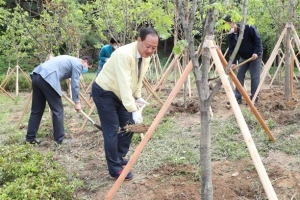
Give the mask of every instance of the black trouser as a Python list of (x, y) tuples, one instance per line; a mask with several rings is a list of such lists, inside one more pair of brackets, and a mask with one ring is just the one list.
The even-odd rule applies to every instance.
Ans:
[[(244, 86), (244, 82), (246, 74), (247, 71), (250, 70), (251, 84), (251, 96), (250, 96), (252, 100), (252, 98), (256, 92), (257, 89), (260, 82), (261, 67), (262, 55), (261, 55), (255, 60), (253, 60), (239, 67), (237, 75), (237, 77), (242, 86)], [(235, 92), (235, 96), (237, 99), (241, 99), (242, 97), (240, 91), (236, 88)], [(242, 58), (241, 57), (239, 61), (240, 63), (242, 62), (246, 60), (247, 59)]]
[(97, 108), (102, 128), (104, 140), (104, 146), (107, 163), (110, 175), (115, 176), (118, 172), (123, 169), (121, 162), (123, 157), (125, 157), (129, 149), (133, 133), (120, 133), (119, 127), (123, 127), (127, 124), (133, 124), (132, 114), (126, 110), (122, 103), (119, 99), (113, 92), (104, 90), (96, 83), (94, 82), (92, 86), (92, 91), (93, 99)]
[(52, 112), (53, 130), (54, 141), (61, 142), (64, 138), (64, 113), (61, 96), (38, 74), (31, 74), (32, 84), (32, 104), (31, 111), (26, 138), (26, 141), (33, 141), (36, 137), (37, 132), (44, 112), (47, 101), (50, 108)]

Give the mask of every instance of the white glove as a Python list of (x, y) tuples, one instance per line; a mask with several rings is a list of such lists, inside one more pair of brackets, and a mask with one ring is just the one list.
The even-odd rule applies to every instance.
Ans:
[(150, 104), (141, 97), (139, 98), (135, 101), (135, 102), (141, 106), (143, 105), (147, 106), (145, 105), (149, 105)]
[(136, 124), (141, 124), (143, 121), (142, 114), (140, 110), (138, 110), (133, 112), (132, 111), (132, 116), (135, 123)]

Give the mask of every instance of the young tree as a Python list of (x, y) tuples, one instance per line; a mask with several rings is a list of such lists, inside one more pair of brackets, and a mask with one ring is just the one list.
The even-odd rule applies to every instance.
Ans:
[(293, 20), (295, 8), (295, 1), (293, 0), (289, 0), (290, 5), (289, 10), (289, 17), (287, 31), (284, 40), (285, 52), (284, 50), (285, 56), (285, 77), (284, 98), (288, 100), (290, 98), (291, 92), (290, 94), (291, 87), (290, 83), (291, 79), (290, 80), (291, 71), (289, 70), (293, 70), (295, 69), (291, 69), (291, 47), (292, 49), (291, 42), (291, 27), (293, 24), (292, 20)]
[[(208, 77), (210, 64), (211, 54), (209, 49), (207, 48), (202, 49), (202, 60), (201, 75), (199, 69), (198, 57), (199, 52), (195, 53), (194, 42), (194, 37), (192, 33), (194, 22), (197, 1), (193, 0), (191, 7), (191, 9), (187, 11), (184, 8), (188, 6), (180, 0), (176, 0), (175, 2), (178, 9), (183, 29), (183, 32), (188, 43), (188, 47), (190, 58), (193, 64), (193, 70), (196, 81), (197, 90), (200, 100), (200, 109), (201, 117), (200, 115), (201, 125), (200, 150), (201, 180), (201, 199), (212, 200), (213, 198), (212, 170), (211, 165), (211, 137), (210, 126), (211, 118), (209, 108), (214, 97), (217, 93), (221, 86), (221, 82), (218, 83), (211, 93), (209, 93)], [(207, 36), (209, 38), (214, 38), (214, 25), (215, 19), (217, 15), (217, 8), (220, 9), (220, 4), (216, 4), (214, 0), (210, 0), (207, 12), (205, 24), (203, 34), (203, 42), (205, 42)], [(235, 49), (230, 59), (229, 66), (232, 62), (236, 54), (241, 42), (243, 33), (244, 25), (243, 21), (241, 29), (241, 34), (239, 38)], [(187, 13), (185, 12), (189, 12), (189, 21), (187, 21), (185, 17)], [(233, 17), (239, 18), (239, 16), (235, 16)], [(245, 5), (248, 2), (245, 0)], [(244, 17), (245, 19), (246, 13)], [(202, 6), (201, 4), (198, 5)]]
[[(210, 126), (210, 115), (209, 108), (212, 98), (209, 98), (208, 75), (208, 71), (210, 64), (210, 53), (206, 51), (202, 52), (202, 62), (201, 75), (199, 70), (198, 53), (195, 53), (194, 41), (194, 37), (192, 33), (194, 22), (197, 5), (197, 1), (195, 0), (191, 3), (191, 10), (186, 10), (187, 4), (189, 2), (183, 2), (180, 0), (176, 0), (175, 2), (178, 9), (179, 15), (183, 29), (183, 33), (187, 41), (190, 58), (193, 64), (193, 70), (196, 82), (198, 94), (200, 99), (201, 127), (200, 151), (201, 179), (201, 198), (208, 200), (213, 199), (212, 175), (211, 162), (211, 156), (210, 147), (211, 143)], [(213, 14), (213, 10), (210, 10), (212, 13), (208, 13), (206, 22), (213, 22)], [(206, 24), (210, 34), (213, 29), (213, 23), (207, 23)], [(188, 15), (189, 22), (185, 17)]]

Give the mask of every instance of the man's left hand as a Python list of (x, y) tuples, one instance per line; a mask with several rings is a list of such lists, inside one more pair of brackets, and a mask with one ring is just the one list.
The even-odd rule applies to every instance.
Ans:
[(148, 105), (150, 104), (141, 97), (139, 98), (135, 101), (135, 102), (141, 106), (144, 105)]

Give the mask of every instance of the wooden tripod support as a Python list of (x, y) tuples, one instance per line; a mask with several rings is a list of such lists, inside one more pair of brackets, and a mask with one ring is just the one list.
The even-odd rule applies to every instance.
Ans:
[[(178, 57), (180, 56), (176, 55), (165, 72), (162, 77), (157, 83), (153, 89), (154, 92), (156, 92), (161, 86), (167, 78), (170, 73), (172, 69), (175, 65), (177, 61), (180, 58)], [(152, 92), (147, 98), (146, 100), (149, 100), (152, 95)]]
[[(254, 102), (258, 94), (271, 67), (275, 59), (279, 48), (284, 36), (286, 35), (288, 25), (286, 25), (286, 26), (283, 30), (272, 52), (267, 62), (264, 67), (264, 69), (261, 75), (261, 80), (258, 86), (257, 90), (252, 99), (252, 102)], [(294, 25), (289, 26), (291, 27), (292, 31), (295, 41), (298, 51), (300, 51), (300, 40), (296, 31)], [(298, 60), (297, 58), (295, 59), (294, 53), (292, 56), (295, 60), (299, 61)], [(297, 66), (299, 71), (300, 65), (298, 68), (298, 63)], [(292, 79), (291, 80), (292, 82)]]
[(6, 94), (13, 100), (15, 100), (4, 88), (11, 78), (14, 72), (16, 72), (16, 94), (18, 97), (19, 90), (19, 86), (18, 82), (19, 76), (19, 69), (23, 75), (30, 85), (31, 81), (30, 78), (28, 76), (19, 66), (20, 65), (16, 65), (8, 74), (2, 82), (0, 86), (0, 89)]

